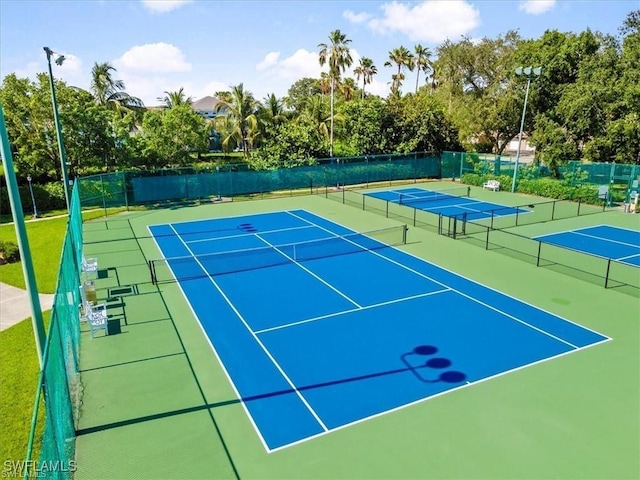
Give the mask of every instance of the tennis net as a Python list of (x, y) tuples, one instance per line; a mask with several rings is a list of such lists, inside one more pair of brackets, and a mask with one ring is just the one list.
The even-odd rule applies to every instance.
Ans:
[(407, 225), (403, 225), (361, 233), (356, 233), (302, 242), (279, 245), (268, 245), (264, 247), (199, 255), (148, 260), (151, 279), (154, 284), (188, 280), (203, 277), (228, 274), (317, 259), (375, 250), (406, 243)]
[(461, 186), (437, 191), (431, 191), (425, 190), (424, 193), (414, 194), (408, 194), (400, 193), (398, 197), (397, 203), (401, 205), (410, 206), (417, 204), (442, 201), (449, 202), (453, 199), (461, 198), (470, 196), (470, 186)]

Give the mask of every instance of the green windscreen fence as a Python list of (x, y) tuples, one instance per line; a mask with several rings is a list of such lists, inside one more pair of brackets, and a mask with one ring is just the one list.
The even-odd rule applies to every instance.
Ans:
[[(75, 428), (79, 398), (78, 348), (80, 335), (78, 309), (81, 301), (79, 292), (82, 251), (82, 221), (78, 188), (73, 188), (68, 225), (64, 241), (53, 307), (44, 350), (42, 370), (40, 374), (29, 443), (26, 459), (25, 478), (36, 478), (67, 479), (72, 477), (75, 466)], [(40, 438), (35, 436), (36, 426), (43, 420), (44, 430)]]
[(297, 190), (313, 192), (325, 187), (374, 183), (384, 181), (407, 180), (427, 178), (440, 178), (440, 156), (429, 152), (416, 152), (408, 154), (396, 154), (318, 159), (314, 165), (268, 170), (252, 170), (245, 168), (205, 168), (198, 170), (191, 168), (120, 172), (86, 177), (78, 179), (82, 206), (104, 208), (181, 201), (216, 199)]
[(514, 156), (444, 151), (441, 157), (441, 165), (442, 178), (461, 178), (464, 174), (471, 173), (497, 177), (503, 175), (512, 177), (516, 171), (516, 182), (525, 179), (535, 179), (555, 176), (574, 186), (587, 185), (607, 186), (612, 200), (620, 202), (630, 202), (639, 190), (640, 176), (640, 166), (633, 164), (613, 163), (615, 162), (588, 163), (577, 161), (569, 161), (560, 165), (553, 171), (549, 166), (537, 163), (530, 157), (521, 157), (518, 162), (518, 169), (515, 168), (516, 160)]

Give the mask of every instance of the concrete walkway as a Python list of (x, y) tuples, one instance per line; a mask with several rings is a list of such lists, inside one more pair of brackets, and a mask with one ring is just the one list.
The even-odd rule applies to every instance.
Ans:
[[(31, 317), (31, 312), (28, 295), (26, 291), (0, 282), (0, 331), (4, 330), (27, 318)], [(54, 295), (50, 294), (39, 294), (42, 311), (51, 309), (53, 302)]]

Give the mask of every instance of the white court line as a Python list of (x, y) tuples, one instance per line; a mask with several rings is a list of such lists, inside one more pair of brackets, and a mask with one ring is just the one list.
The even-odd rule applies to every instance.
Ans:
[[(404, 255), (415, 258), (415, 259), (433, 266), (450, 274), (454, 275), (483, 288), (499, 294), (535, 309), (543, 312), (549, 315), (586, 330), (605, 338), (609, 341), (613, 339), (601, 333), (570, 320), (532, 304), (493, 288), (471, 279), (463, 275), (428, 261), (418, 256), (405, 251), (396, 249)], [(332, 224), (332, 221), (314, 213), (313, 215)], [(355, 231), (346, 227), (342, 227), (354, 233), (358, 233)], [(432, 279), (431, 280), (446, 287), (447, 286)], [(309, 223), (314, 223), (306, 221)]]
[[(251, 414), (246, 403), (242, 401), (242, 397), (231, 376), (227, 370), (224, 363), (221, 358), (212, 342), (212, 341), (201, 322), (199, 317), (194, 310), (188, 297), (183, 290), (182, 285), (178, 280), (169, 264), (169, 269), (181, 293), (193, 316), (196, 320), (207, 342), (210, 346), (215, 356), (235, 394), (262, 444), (266, 451), (270, 450), (261, 432)], [(162, 250), (158, 244), (155, 236), (150, 232), (157, 249), (162, 253)], [(187, 354), (185, 349), (185, 354)]]
[[(576, 350), (570, 350), (565, 352), (545, 358), (489, 376), (470, 382), (468, 381), (463, 385), (446, 390), (430, 396), (424, 397), (408, 403), (347, 423), (331, 429), (273, 449), (267, 449), (268, 453), (272, 453), (281, 450), (300, 444), (339, 430), (379, 417), (419, 404), (444, 395), (485, 382), (517, 371), (571, 354), (576, 352)], [(579, 347), (579, 350), (584, 350), (598, 344), (612, 340), (609, 338), (583, 347)]]
[(605, 237), (601, 237), (594, 235), (584, 233), (577, 231), (573, 231), (574, 234), (590, 238), (592, 238), (605, 241), (611, 243), (617, 244), (634, 247), (640, 249), (640, 245), (632, 244), (615, 240)]
[[(257, 232), (248, 232), (235, 235), (229, 235), (217, 237), (213, 237), (202, 239), (187, 241), (183, 241), (183, 243), (189, 244), (193, 243), (213, 241), (217, 240), (234, 238), (252, 236)], [(303, 226), (286, 228), (282, 229), (277, 229), (260, 232), (262, 234), (267, 234), (283, 232), (302, 229), (310, 229), (314, 227), (311, 225), (305, 225)], [(204, 232), (194, 232), (189, 235), (194, 235), (200, 233), (206, 233)]]
[[(250, 334), (268, 357), (285, 380), (300, 399), (325, 432), (329, 430), (295, 385), (269, 351), (252, 330), (244, 318), (221, 288), (200, 262), (194, 254), (194, 259), (200, 266), (217, 290), (237, 316)], [(193, 255), (193, 253), (183, 240), (176, 230), (170, 225), (177, 237), (189, 252)]]
[(632, 255), (628, 255), (625, 257), (616, 258), (612, 258), (611, 260), (615, 260), (616, 262), (620, 262), (627, 263), (627, 265), (636, 265), (633, 263), (628, 263), (624, 261), (627, 260), (630, 258), (640, 257), (640, 253), (635, 253)]
[[(464, 203), (459, 203), (448, 205), (442, 205), (434, 206), (431, 208), (427, 208), (426, 206), (422, 207), (414, 207), (415, 204), (401, 204), (402, 206), (406, 206), (418, 209), (419, 210), (430, 211), (434, 210), (450, 208), (454, 207), (464, 209), (464, 205), (467, 205), (475, 203), (481, 203), (471, 199), (470, 199)], [(429, 204), (428, 200), (427, 202), (424, 202), (425, 206)]]
[[(258, 435), (267, 453), (271, 453), (301, 444), (332, 432), (346, 428), (362, 422), (394, 412), (464, 388), (504, 375), (538, 364), (561, 357), (570, 353), (574, 353), (577, 350), (571, 350), (554, 356), (549, 357), (477, 380), (472, 383), (468, 382), (461, 386), (446, 390), (434, 395), (419, 399), (379, 413), (347, 423), (331, 429), (327, 429), (321, 433), (314, 435), (271, 449), (266, 444), (259, 429), (256, 425), (244, 402), (241, 403), (250, 421)], [(534, 306), (482, 284), (446, 269), (442, 267), (437, 267), (449, 273), (454, 274), (469, 282), (500, 294), (553, 316), (568, 323), (573, 324), (587, 331), (594, 332), (605, 339), (583, 347), (579, 347), (578, 350), (583, 350), (612, 339), (593, 330)], [(223, 363), (211, 342), (211, 340), (200, 324), (201, 328), (204, 333), (227, 377), (238, 398), (242, 398), (235, 386)], [(336, 234), (301, 217), (301, 220), (316, 226), (336, 236)], [(400, 251), (406, 255), (427, 263), (425, 260), (410, 253)], [(183, 291), (182, 293), (190, 307), (191, 305)], [(382, 256), (386, 259), (395, 263), (392, 259)], [(325, 220), (330, 221), (318, 215), (314, 215)], [(430, 280), (442, 285), (444, 285), (432, 279)], [(194, 316), (199, 320), (198, 316), (194, 312)], [(286, 212), (292, 215), (292, 212)]]
[[(438, 284), (445, 288), (448, 288), (462, 296), (474, 302), (484, 306), (498, 313), (541, 333), (550, 337), (575, 349), (580, 348), (571, 343), (546, 331), (520, 319), (495, 307), (477, 299), (452, 287), (434, 279), (403, 264), (374, 251), (370, 251), (371, 253), (380, 257), (409, 271), (430, 281)], [(302, 220), (306, 220), (308, 223), (313, 224), (313, 222), (300, 217), (288, 211), (288, 213)], [(315, 226), (330, 232), (331, 231), (319, 225)]]
[(298, 266), (311, 275), (354, 305), (359, 308), (363, 307), (338, 289), (333, 286), (310, 270), (286, 254), (276, 246), (272, 244), (263, 238), (257, 233), (253, 233), (256, 237), (275, 250), (283, 256)]
[(447, 288), (445, 289), (435, 291), (387, 301), (358, 308), (328, 314), (290, 323), (264, 329), (256, 331), (255, 333), (259, 334), (282, 329), (329, 318), (339, 316), (364, 310), (376, 308), (396, 303), (399, 303), (415, 299), (429, 296), (444, 293), (452, 290)]

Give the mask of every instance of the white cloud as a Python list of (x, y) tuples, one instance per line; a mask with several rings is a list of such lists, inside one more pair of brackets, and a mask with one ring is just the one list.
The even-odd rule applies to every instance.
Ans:
[(154, 13), (165, 13), (179, 8), (186, 4), (191, 3), (192, 0), (142, 0), (143, 6)]
[[(389, 94), (390, 90), (390, 85), (383, 82), (379, 81), (374, 77), (371, 83), (366, 85), (365, 92), (383, 97), (385, 97)], [(362, 89), (362, 83), (358, 81), (358, 87)]]
[(135, 46), (131, 48), (120, 57), (112, 62), (119, 71), (153, 73), (163, 73), (191, 71), (192, 67), (185, 59), (183, 54), (180, 49), (173, 45), (162, 42), (158, 43)]
[(267, 54), (263, 60), (256, 65), (256, 70), (262, 75), (269, 79), (282, 81), (282, 83), (288, 82), (292, 83), (304, 77), (320, 78), (321, 68), (319, 64), (317, 52), (311, 52), (305, 49), (299, 49), (287, 58), (280, 59), (280, 52), (271, 52)]
[(544, 13), (552, 9), (556, 5), (556, 0), (527, 0), (521, 2), (519, 6), (519, 10), (523, 11), (528, 14), (539, 15)]
[(480, 12), (469, 3), (463, 0), (440, 1), (436, 0), (426, 0), (415, 6), (394, 1), (390, 3), (385, 3), (381, 8), (384, 13), (383, 17), (370, 19), (368, 26), (374, 31), (381, 34), (386, 34), (398, 32), (405, 34), (411, 41), (424, 41), (436, 43), (468, 33), (480, 24)]
[(74, 77), (80, 76), (82, 74), (83, 66), (82, 60), (78, 57), (72, 54), (67, 53), (63, 53), (64, 57), (63, 63), (59, 66), (54, 63), (52, 57), (52, 68), (59, 69), (67, 75)]
[(361, 13), (356, 13), (350, 10), (343, 11), (343, 17), (350, 21), (351, 23), (358, 24), (363, 23), (370, 19), (372, 16), (371, 14), (363, 12)]
[(255, 68), (259, 71), (269, 70), (268, 69), (277, 65), (278, 60), (280, 56), (280, 52), (269, 52), (262, 61), (257, 64)]
[(194, 88), (194, 92), (193, 99), (197, 100), (206, 96), (214, 96), (215, 93), (219, 91), (230, 91), (231, 87), (227, 84), (223, 82), (217, 81), (212, 81), (201, 87)]

